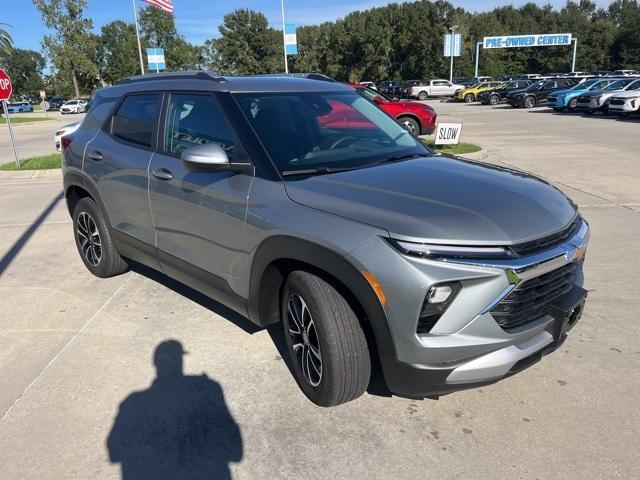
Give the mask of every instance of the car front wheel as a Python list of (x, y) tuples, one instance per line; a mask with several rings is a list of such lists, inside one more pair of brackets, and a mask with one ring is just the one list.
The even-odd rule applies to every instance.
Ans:
[(469, 93), (464, 96), (464, 101), (467, 103), (471, 103), (475, 100), (475, 96), (473, 94)]
[(419, 123), (414, 119), (410, 117), (399, 117), (398, 120), (406, 130), (415, 135), (419, 135), (421, 132)]
[(293, 375), (303, 393), (313, 402), (318, 405), (328, 407), (345, 403), (361, 396), (367, 388), (371, 373), (371, 363), (366, 338), (356, 315), (347, 301), (334, 287), (318, 276), (302, 271), (294, 271), (288, 277), (283, 288), (281, 300), (281, 316), (285, 333), (285, 337)]
[(489, 104), (492, 105), (497, 105), (499, 102), (499, 96), (497, 95), (491, 95), (489, 98)]
[(532, 108), (534, 107), (536, 102), (534, 97), (530, 96), (526, 96), (523, 102), (524, 107), (527, 108)]
[(120, 256), (113, 243), (105, 221), (96, 203), (90, 198), (83, 198), (76, 205), (73, 215), (73, 229), (77, 248), (83, 262), (89, 271), (98, 277), (105, 278), (121, 274), (128, 270), (128, 266), (124, 259)]
[(575, 110), (577, 106), (577, 99), (574, 98), (569, 102), (568, 107), (569, 110)]

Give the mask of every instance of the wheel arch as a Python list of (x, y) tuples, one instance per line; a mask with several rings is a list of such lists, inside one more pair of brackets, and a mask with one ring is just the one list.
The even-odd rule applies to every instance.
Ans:
[(418, 125), (420, 132), (421, 132), (423, 127), (422, 122), (418, 116), (415, 113), (411, 112), (402, 112), (404, 113), (397, 114), (395, 118), (398, 121), (405, 117), (408, 117), (416, 121)]
[(250, 320), (263, 328), (280, 321), (280, 296), (286, 277), (291, 271), (301, 269), (320, 276), (340, 292), (350, 304), (358, 317), (368, 339), (372, 353), (376, 352), (384, 365), (386, 359), (396, 358), (392, 335), (388, 325), (386, 314), (373, 289), (363, 275), (362, 271), (341, 255), (325, 247), (306, 240), (285, 236), (276, 236), (263, 241), (256, 251), (250, 273), (248, 311)]

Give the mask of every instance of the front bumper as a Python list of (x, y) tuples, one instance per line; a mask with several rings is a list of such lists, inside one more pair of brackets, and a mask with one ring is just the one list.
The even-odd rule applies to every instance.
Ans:
[[(398, 254), (397, 262), (384, 262), (385, 271), (373, 272), (381, 282), (389, 300), (384, 310), (395, 355), (380, 356), (387, 387), (394, 393), (410, 397), (436, 395), (495, 382), (524, 368), (555, 348), (563, 341), (569, 326), (573, 326), (579, 317), (586, 292), (582, 289), (583, 279), (581, 268), (571, 290), (552, 301), (540, 315), (524, 325), (507, 329), (501, 328), (491, 310), (519, 285), (582, 260), (588, 241), (588, 225), (584, 221), (578, 232), (563, 243), (543, 252), (515, 260), (487, 261), (441, 261), (421, 259)], [(425, 294), (433, 284), (452, 281), (462, 282), (462, 288), (455, 299), (428, 334), (417, 333), (416, 324)], [(367, 265), (379, 264), (380, 251), (368, 243), (351, 252)], [(579, 314), (570, 323), (570, 312)]]
[(640, 98), (626, 100), (623, 104), (609, 103), (609, 113), (632, 113), (638, 111), (640, 107)]

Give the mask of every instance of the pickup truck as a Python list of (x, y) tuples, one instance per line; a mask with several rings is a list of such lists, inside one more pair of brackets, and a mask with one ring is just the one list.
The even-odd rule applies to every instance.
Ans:
[(418, 85), (413, 85), (407, 95), (411, 98), (416, 98), (419, 100), (425, 100), (430, 97), (447, 96), (454, 96), (456, 92), (465, 88), (464, 85), (453, 84), (447, 80), (441, 79), (435, 79), (422, 82)]

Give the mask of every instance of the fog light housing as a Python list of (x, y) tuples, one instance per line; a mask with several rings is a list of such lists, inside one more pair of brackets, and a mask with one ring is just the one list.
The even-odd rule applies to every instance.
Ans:
[(446, 282), (431, 286), (426, 295), (420, 314), (418, 321), (417, 330), (417, 334), (424, 334), (429, 333), (443, 314), (451, 304), (461, 289), (461, 282)]

